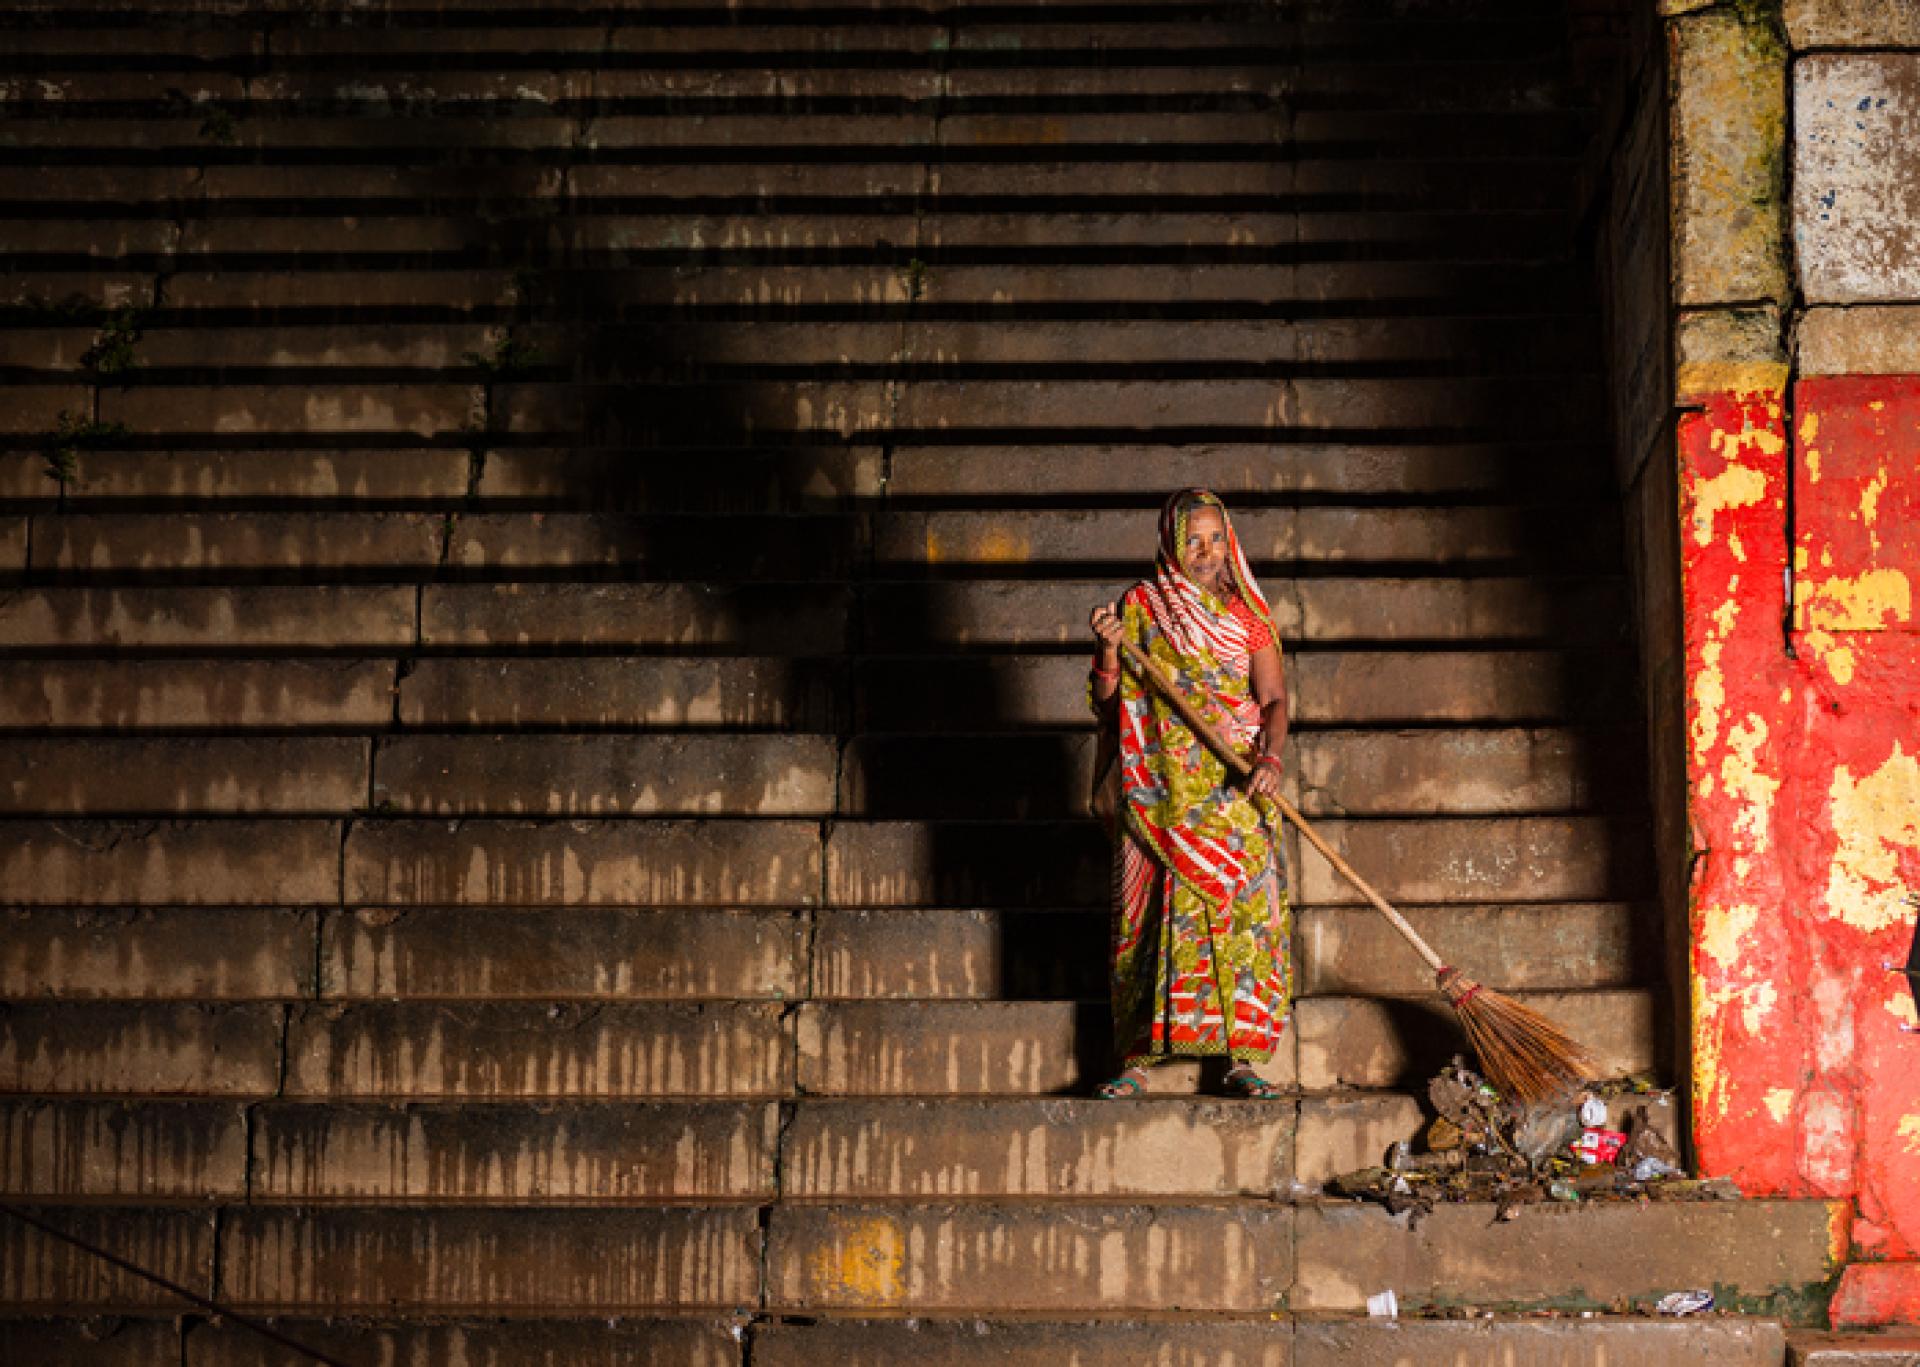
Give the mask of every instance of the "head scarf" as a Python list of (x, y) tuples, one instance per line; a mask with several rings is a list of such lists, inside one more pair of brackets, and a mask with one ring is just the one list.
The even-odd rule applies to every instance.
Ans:
[[(1233, 661), (1244, 671), (1253, 652), (1254, 631), (1250, 623), (1232, 610), (1232, 605), (1189, 576), (1183, 562), (1191, 514), (1203, 506), (1218, 511), (1226, 531), (1229, 566), (1236, 591), (1248, 614), (1264, 628), (1269, 639), (1277, 640), (1271, 610), (1252, 573), (1224, 503), (1212, 492), (1192, 487), (1173, 494), (1164, 505), (1159, 522), (1159, 545), (1154, 576), (1147, 588), (1153, 623), (1183, 659), (1197, 666), (1201, 661)], [(1257, 724), (1257, 709), (1245, 716), (1252, 699), (1247, 695), (1244, 706), (1228, 709), (1243, 714), (1239, 719)], [(1222, 692), (1215, 677), (1194, 678), (1212, 695)]]

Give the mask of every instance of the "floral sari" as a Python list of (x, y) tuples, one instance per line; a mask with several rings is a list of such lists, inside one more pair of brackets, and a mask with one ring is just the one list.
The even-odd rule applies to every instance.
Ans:
[[(1280, 824), (1269, 803), (1251, 798), (1172, 707), (1132, 670), (1123, 668), (1117, 694), (1102, 721), (1117, 726), (1121, 794), (1113, 832), (1115, 839), (1111, 988), (1118, 1054), (1133, 1067), (1176, 1056), (1225, 1055), (1242, 1062), (1264, 1062), (1276, 1047), (1291, 1001), (1290, 904), (1278, 839)], [(1210, 722), (1243, 754), (1254, 746), (1262, 722), (1251, 682), (1251, 658), (1275, 638), (1270, 612), (1228, 522), (1229, 561), (1239, 594), (1226, 602), (1188, 578), (1180, 566), (1190, 509), (1202, 503), (1227, 513), (1215, 495), (1191, 490), (1173, 496), (1161, 517), (1159, 553), (1153, 578), (1135, 585), (1122, 600), (1124, 631), (1193, 699)]]

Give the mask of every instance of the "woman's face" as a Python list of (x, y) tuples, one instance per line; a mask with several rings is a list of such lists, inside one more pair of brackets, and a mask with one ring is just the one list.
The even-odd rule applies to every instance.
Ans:
[(1218, 594), (1223, 594), (1232, 584), (1228, 560), (1229, 553), (1225, 521), (1218, 509), (1203, 505), (1188, 515), (1183, 551), (1184, 567), (1190, 578)]

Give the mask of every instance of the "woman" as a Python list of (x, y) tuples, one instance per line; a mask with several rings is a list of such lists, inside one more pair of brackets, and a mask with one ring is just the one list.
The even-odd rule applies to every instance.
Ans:
[[(1176, 493), (1163, 510), (1154, 575), (1090, 617), (1099, 645), (1090, 680), (1091, 704), (1118, 750), (1111, 985), (1120, 1073), (1098, 1090), (1106, 1098), (1141, 1094), (1147, 1067), (1172, 1057), (1225, 1056), (1233, 1061), (1224, 1079), (1228, 1094), (1265, 1099), (1278, 1094), (1252, 1067), (1272, 1056), (1291, 1002), (1290, 909), (1271, 798), (1278, 794), (1287, 716), (1283, 669), (1270, 611), (1247, 565), (1220, 499), (1203, 490)], [(1239, 783), (1152, 686), (1120, 661), (1120, 640), (1129, 638), (1164, 669), (1231, 743), (1256, 761), (1251, 778)]]

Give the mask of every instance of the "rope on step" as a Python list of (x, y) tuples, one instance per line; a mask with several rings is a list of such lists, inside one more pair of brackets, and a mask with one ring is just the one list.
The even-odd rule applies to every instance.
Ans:
[(51, 1237), (157, 1286), (200, 1307), (264, 1336), (327, 1367), (349, 1367), (345, 1363), (286, 1335), (264, 1322), (239, 1313), (216, 1301), (198, 1294), (109, 1251), (96, 1246), (12, 1204), (0, 1203), (0, 1210)]

